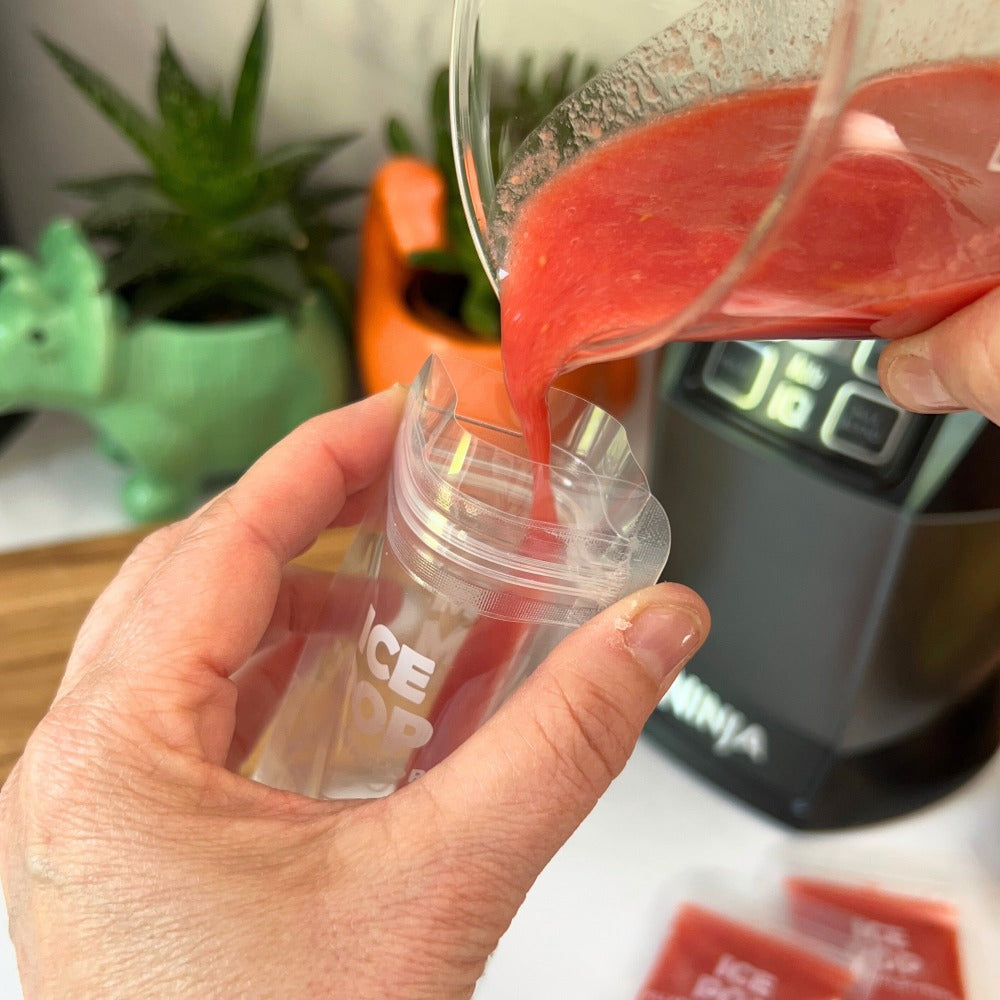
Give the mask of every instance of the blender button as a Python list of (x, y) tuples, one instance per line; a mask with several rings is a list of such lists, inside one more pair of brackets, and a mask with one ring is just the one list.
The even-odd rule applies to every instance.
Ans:
[(894, 405), (876, 387), (852, 381), (839, 389), (822, 425), (820, 436), (826, 448), (870, 464), (880, 464), (890, 458), (911, 417)]
[(800, 431), (805, 430), (813, 411), (815, 403), (815, 396), (805, 388), (788, 381), (781, 381), (775, 389), (768, 404), (766, 413), (768, 418), (788, 428)]
[(852, 360), (852, 369), (858, 377), (878, 385), (878, 361), (887, 341), (877, 340), (862, 341), (854, 353)]
[(743, 410), (752, 410), (761, 402), (765, 395), (772, 376), (777, 366), (779, 353), (776, 347), (769, 344), (749, 343), (741, 341), (720, 342), (713, 346), (706, 361), (702, 377), (705, 386), (711, 392)]

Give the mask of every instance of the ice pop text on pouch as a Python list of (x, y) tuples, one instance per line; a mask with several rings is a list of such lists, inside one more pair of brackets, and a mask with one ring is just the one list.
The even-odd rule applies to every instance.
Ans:
[(719, 958), (712, 972), (700, 974), (691, 991), (683, 996), (647, 990), (641, 1000), (769, 1000), (774, 997), (780, 984), (778, 976), (724, 952)]
[(779, 982), (774, 974), (724, 953), (719, 959), (712, 974), (700, 976), (692, 995), (693, 1000), (766, 1000), (774, 995)]
[(369, 734), (382, 733), (382, 748), (390, 752), (420, 748), (427, 743), (433, 734), (433, 728), (425, 718), (400, 705), (390, 703), (393, 695), (415, 705), (421, 704), (426, 696), (426, 688), (436, 668), (436, 663), (400, 641), (386, 624), (375, 623), (376, 611), (371, 605), (358, 644), (358, 652), (377, 684), (367, 677), (358, 679), (352, 692), (351, 715), (353, 724), (359, 731)]

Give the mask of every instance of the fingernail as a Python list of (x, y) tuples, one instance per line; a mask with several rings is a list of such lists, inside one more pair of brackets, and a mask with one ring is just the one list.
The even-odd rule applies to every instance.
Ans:
[(704, 638), (705, 624), (693, 608), (675, 605), (653, 605), (641, 610), (625, 633), (626, 643), (638, 663), (649, 672), (659, 687), (663, 688), (672, 679), (698, 648)]
[(408, 392), (408, 387), (402, 383), (397, 381), (387, 387), (372, 394), (375, 397), (384, 395), (388, 397), (399, 393), (400, 392)]
[(894, 359), (890, 364), (886, 373), (886, 390), (902, 406), (918, 410), (936, 411), (960, 409), (960, 405), (948, 392), (933, 369), (928, 359), (918, 355), (908, 354)]

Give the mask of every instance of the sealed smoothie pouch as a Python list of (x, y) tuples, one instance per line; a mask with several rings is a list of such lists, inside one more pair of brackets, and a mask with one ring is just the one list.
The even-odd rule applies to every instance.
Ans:
[(326, 799), (382, 796), (421, 775), (460, 745), (567, 633), (619, 599), (657, 580), (669, 550), (669, 524), (631, 452), (624, 429), (601, 409), (555, 389), (548, 396), (552, 447), (547, 467), (530, 460), (500, 374), (468, 363), (430, 358), (411, 387), (383, 490), (365, 517), (334, 581), (317, 631), (307, 639), (288, 690), (261, 747), (255, 777), (267, 784)]
[(637, 1000), (859, 1000), (867, 995), (864, 976), (826, 954), (759, 920), (753, 923), (699, 903), (685, 902), (677, 908), (672, 925)]
[(905, 1000), (915, 994), (934, 1000), (967, 1000), (959, 942), (959, 914), (955, 907), (941, 901), (887, 892), (871, 884), (849, 884), (805, 878), (791, 877), (786, 884), (791, 914), (804, 931), (815, 931), (816, 925), (832, 925), (860, 950), (873, 953), (878, 959), (878, 978), (871, 1000)]
[(982, 928), (976, 925), (989, 922), (985, 909), (978, 904), (979, 888), (986, 876), (969, 869), (937, 864), (931, 857), (850, 857), (842, 851), (823, 856), (792, 856), (782, 880), (789, 922), (803, 933), (838, 946), (867, 960), (874, 973), (870, 1000), (991, 1000), (1000, 981), (995, 966), (988, 968), (977, 948)]

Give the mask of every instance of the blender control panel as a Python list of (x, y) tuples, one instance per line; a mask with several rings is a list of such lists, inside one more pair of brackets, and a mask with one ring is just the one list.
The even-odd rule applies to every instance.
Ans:
[(928, 428), (929, 420), (900, 409), (880, 390), (877, 374), (878, 360), (885, 342), (874, 340), (807, 339), (775, 341), (724, 341), (696, 348), (688, 365), (684, 385), (686, 396), (694, 395), (703, 404), (775, 444), (803, 453), (829, 467), (854, 470), (880, 486), (899, 480)]

